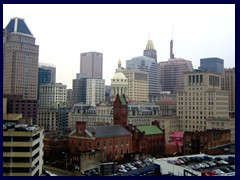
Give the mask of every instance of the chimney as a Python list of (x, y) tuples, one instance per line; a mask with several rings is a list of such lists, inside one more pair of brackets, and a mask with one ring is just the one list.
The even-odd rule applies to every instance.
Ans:
[(92, 137), (96, 137), (96, 132), (92, 132)]

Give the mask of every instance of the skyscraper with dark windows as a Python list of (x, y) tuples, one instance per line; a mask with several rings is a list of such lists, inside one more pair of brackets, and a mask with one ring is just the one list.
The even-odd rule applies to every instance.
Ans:
[(80, 73), (82, 74), (86, 74), (89, 78), (93, 78), (102, 79), (103, 75), (103, 54), (98, 52), (88, 52), (84, 53), (81, 53), (80, 56)]
[(211, 58), (206, 58), (200, 59), (200, 68), (203, 69), (204, 69), (209, 72), (213, 72), (221, 74), (225, 73), (224, 72), (224, 60), (216, 57), (209, 57)]
[(40, 63), (42, 64), (39, 64), (38, 71), (38, 98), (39, 96), (39, 91), (40, 85), (44, 84), (55, 83), (56, 83), (56, 67), (53, 65), (44, 63)]

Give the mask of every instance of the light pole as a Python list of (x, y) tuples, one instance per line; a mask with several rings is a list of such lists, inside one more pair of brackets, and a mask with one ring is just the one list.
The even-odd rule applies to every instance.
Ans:
[(66, 172), (67, 170), (67, 153), (66, 152), (62, 152), (62, 154), (65, 154), (66, 162)]

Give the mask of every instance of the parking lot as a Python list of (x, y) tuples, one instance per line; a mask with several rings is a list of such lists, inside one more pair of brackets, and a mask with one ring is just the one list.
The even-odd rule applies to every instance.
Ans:
[(210, 176), (228, 174), (235, 174), (235, 156), (221, 156), (215, 157), (204, 155), (206, 156), (199, 157), (199, 156), (193, 157), (195, 156), (189, 157), (180, 157), (175, 160), (169, 160), (168, 163), (175, 164), (190, 170), (193, 170), (201, 172), (203, 176)]
[[(113, 172), (112, 176), (146, 176), (153, 175), (157, 167), (153, 163), (153, 162), (149, 157), (148, 159), (135, 161), (117, 165), (116, 171), (114, 172)], [(95, 168), (93, 169), (92, 169), (84, 171), (84, 175), (87, 176), (101, 176), (101, 172), (100, 172), (99, 168)]]

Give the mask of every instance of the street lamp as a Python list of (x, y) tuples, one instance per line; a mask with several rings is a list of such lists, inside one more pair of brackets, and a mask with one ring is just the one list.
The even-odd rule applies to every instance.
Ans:
[(67, 170), (67, 153), (66, 152), (62, 152), (62, 154), (65, 154), (66, 162), (66, 172)]

